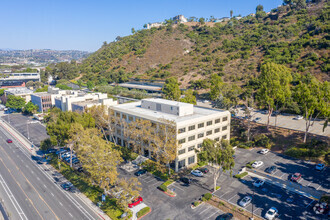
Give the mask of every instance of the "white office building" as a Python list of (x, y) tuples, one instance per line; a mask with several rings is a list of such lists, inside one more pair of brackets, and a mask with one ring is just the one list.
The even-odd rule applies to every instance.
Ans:
[[(176, 137), (178, 142), (177, 157), (173, 165), (176, 172), (180, 169), (197, 163), (197, 154), (194, 149), (200, 149), (202, 146), (203, 140), (207, 138), (219, 141), (221, 139), (230, 139), (230, 112), (228, 111), (198, 107), (191, 104), (155, 98), (148, 99), (143, 99), (142, 101), (127, 103), (110, 107), (116, 116), (129, 121), (134, 121), (138, 118), (149, 120), (155, 123), (162, 123), (163, 119), (175, 122), (177, 133)], [(128, 142), (121, 129), (119, 128), (115, 135), (116, 142), (123, 146)], [(148, 155), (144, 156), (150, 156), (150, 151)]]

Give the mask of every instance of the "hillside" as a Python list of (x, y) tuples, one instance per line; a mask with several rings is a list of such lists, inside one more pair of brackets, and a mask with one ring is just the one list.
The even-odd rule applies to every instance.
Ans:
[(322, 81), (330, 81), (329, 71), (330, 67), (329, 54), (329, 29), (330, 25), (329, 18), (330, 9), (329, 3), (321, 2), (317, 4), (312, 4), (302, 7), (282, 6), (273, 10), (268, 14), (259, 9), (255, 16), (250, 15), (239, 20), (233, 18), (227, 22), (217, 23), (191, 22), (180, 24), (172, 24), (170, 20), (163, 27), (140, 30), (129, 36), (117, 38), (114, 42), (104, 45), (97, 51), (84, 60), (81, 66), (82, 81), (92, 80), (96, 83), (127, 81), (129, 77), (145, 79), (165, 79), (172, 76), (177, 76), (182, 88), (192, 87), (196, 89), (206, 88), (211, 75), (215, 73), (221, 76), (225, 82), (232, 82), (242, 86), (259, 74), (259, 66), (266, 61), (270, 61), (280, 64), (285, 64), (297, 73), (311, 73)]

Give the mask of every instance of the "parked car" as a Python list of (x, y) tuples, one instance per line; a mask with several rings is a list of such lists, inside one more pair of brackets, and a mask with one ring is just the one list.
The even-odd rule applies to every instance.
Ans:
[(250, 196), (245, 196), (239, 203), (240, 206), (245, 207), (249, 204), (251, 203), (252, 199), (252, 197)]
[(209, 169), (205, 167), (204, 167), (197, 169), (203, 173), (208, 173), (209, 171)]
[(268, 153), (269, 151), (269, 149), (263, 149), (259, 152), (264, 155)]
[(265, 180), (263, 179), (256, 179), (258, 180), (254, 181), (253, 185), (256, 187), (261, 187), (265, 182)]
[(215, 219), (218, 220), (230, 220), (234, 219), (234, 218), (232, 213), (227, 213), (220, 215)]
[(7, 139), (7, 143), (12, 143), (12, 140), (11, 139)]
[(275, 111), (273, 112), (272, 112), (271, 116), (275, 117), (280, 114), (278, 113), (280, 112)]
[(294, 116), (293, 120), (299, 120), (303, 119), (303, 116), (299, 115), (295, 117)]
[(253, 168), (257, 168), (263, 165), (263, 162), (261, 161), (255, 161), (252, 165)]
[(189, 185), (191, 181), (189, 178), (183, 177), (179, 179), (181, 180), (180, 181), (186, 184), (187, 185)]
[(259, 117), (258, 117), (254, 119), (254, 122), (260, 122), (262, 119)]
[(139, 197), (135, 199), (129, 204), (128, 205), (129, 208), (132, 208), (137, 205), (141, 203), (142, 201), (143, 203), (143, 200), (141, 196), (139, 196)]
[(191, 174), (195, 176), (202, 177), (203, 175), (203, 173), (201, 171), (197, 170), (193, 170), (192, 169)]
[(134, 175), (139, 176), (143, 175), (147, 173), (147, 171), (143, 169), (144, 170), (140, 170), (134, 173)]
[(72, 183), (69, 182), (61, 184), (61, 186), (64, 190), (68, 191), (72, 189), (73, 185)]
[(270, 166), (272, 167), (268, 167), (265, 171), (266, 172), (272, 174), (276, 172), (277, 171), (277, 167), (275, 166)]
[(291, 181), (296, 182), (298, 182), (302, 175), (299, 173), (294, 173), (291, 177)]
[(259, 112), (262, 114), (268, 114), (268, 110), (263, 110)]
[(320, 171), (324, 169), (325, 168), (325, 164), (322, 164), (320, 163), (316, 165), (315, 169)]
[(278, 213), (278, 210), (274, 207), (272, 207), (266, 212), (265, 217), (266, 219), (271, 220), (275, 218)]

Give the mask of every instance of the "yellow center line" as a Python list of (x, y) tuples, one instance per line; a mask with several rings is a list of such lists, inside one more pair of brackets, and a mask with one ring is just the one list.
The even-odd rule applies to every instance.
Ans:
[[(17, 169), (23, 176), (29, 184), (34, 190), (38, 195), (39, 197), (46, 205), (51, 211), (53, 213), (57, 220), (60, 220), (53, 210), (51, 208), (43, 198), (38, 192), (28, 179), (26, 177), (22, 171), (16, 166)], [(21, 186), (19, 184), (13, 176), (8, 168), (3, 161), (1, 157), (0, 159), (6, 168), (10, 173), (11, 175), (15, 180), (15, 181), (19, 186), (22, 190), (23, 192), (31, 202), (34, 207), (42, 219), (44, 219), (37, 210), (33, 203), (25, 193)], [(11, 161), (16, 165), (16, 164), (3, 148), (1, 145), (1, 149), (2, 148), (4, 152)]]

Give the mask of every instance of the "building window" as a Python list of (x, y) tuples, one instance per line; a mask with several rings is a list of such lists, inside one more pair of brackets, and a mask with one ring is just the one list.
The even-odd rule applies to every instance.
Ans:
[(118, 112), (116, 112), (116, 117), (120, 118), (120, 113)]
[(214, 130), (214, 133), (219, 133), (220, 132), (220, 128), (218, 128)]
[(186, 130), (186, 128), (180, 128), (178, 131), (179, 134), (184, 133)]
[(204, 127), (204, 123), (200, 123), (199, 125), (198, 123), (198, 128), (200, 128)]
[(177, 142), (180, 144), (186, 143), (184, 142), (186, 141), (185, 138), (181, 139)]
[(129, 121), (133, 121), (133, 116), (130, 116), (128, 117)]
[(204, 137), (204, 133), (199, 133), (198, 136), (198, 138), (200, 138)]
[(195, 130), (195, 125), (190, 126), (188, 127), (188, 131)]
[(206, 132), (206, 136), (208, 136), (212, 134), (212, 130), (210, 130)]
[(222, 118), (224, 119), (222, 120), (223, 122), (228, 120), (228, 117), (227, 116)]
[(188, 152), (189, 152), (194, 150), (195, 146), (192, 146), (188, 148)]
[(178, 151), (178, 155), (184, 154), (186, 151), (185, 149), (182, 149)]
[(197, 148), (202, 148), (202, 143), (201, 143), (197, 145)]
[(207, 123), (207, 127), (208, 126), (212, 125), (212, 121), (208, 121)]
[(227, 135), (223, 135), (225, 136), (222, 136), (222, 139), (227, 139)]
[(195, 156), (191, 156), (193, 157), (189, 157), (188, 160), (188, 165), (195, 163)]
[(220, 123), (220, 118), (215, 120), (215, 124)]
[(195, 135), (188, 137), (188, 141), (192, 141), (195, 140)]
[(214, 139), (215, 141), (219, 141), (219, 137)]
[(122, 114), (122, 119), (127, 120), (127, 115), (126, 114)]
[(178, 167), (179, 169), (183, 167), (185, 167), (185, 159), (182, 160), (178, 162)]
[(227, 130), (227, 126), (223, 126), (225, 127), (222, 127), (222, 131), (223, 131)]

